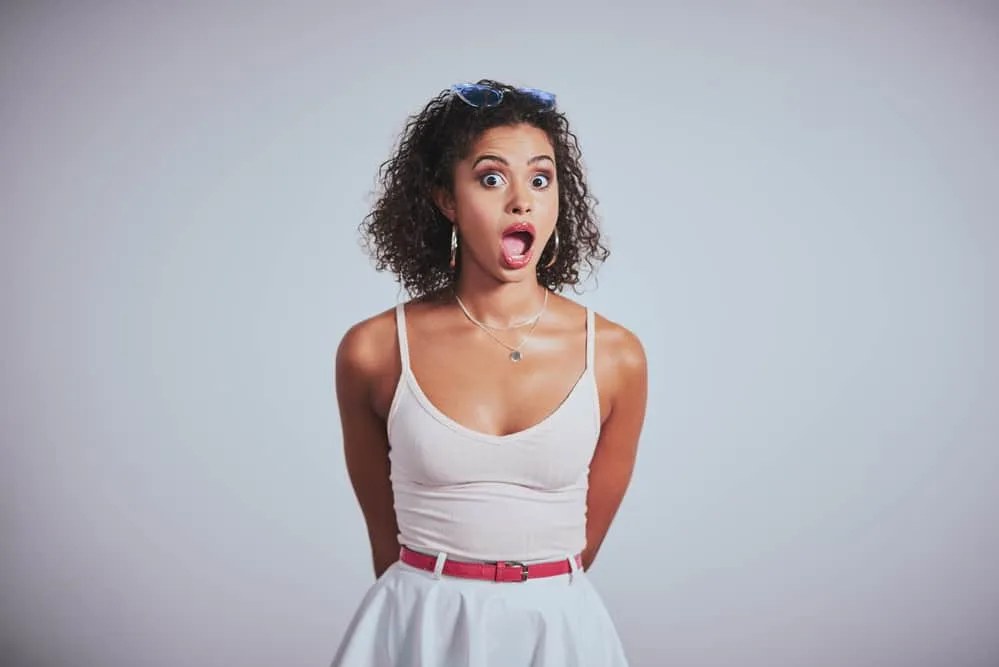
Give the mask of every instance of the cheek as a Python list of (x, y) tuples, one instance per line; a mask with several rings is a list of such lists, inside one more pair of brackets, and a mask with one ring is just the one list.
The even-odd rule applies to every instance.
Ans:
[(553, 218), (557, 218), (559, 210), (559, 197), (558, 190), (554, 188), (545, 193), (545, 195), (541, 200), (547, 213)]
[(497, 193), (483, 190), (465, 190), (457, 194), (456, 203), (456, 212), (460, 223), (473, 225), (484, 220), (492, 220), (498, 215), (497, 207), (502, 205), (498, 202)]

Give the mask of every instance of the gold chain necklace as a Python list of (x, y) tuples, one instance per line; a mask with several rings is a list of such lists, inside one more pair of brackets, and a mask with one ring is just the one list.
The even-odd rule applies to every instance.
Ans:
[(531, 318), (521, 323), (502, 329), (496, 330), (509, 330), (530, 323), (531, 325), (524, 337), (518, 345), (512, 346), (499, 338), (492, 332), (492, 328), (477, 320), (469, 311), (458, 295), (454, 294), (456, 300), (464, 314), (470, 321), (481, 329), (495, 341), (510, 351), (510, 360), (513, 362), (519, 362), (523, 357), (521, 349), (529, 339), (546, 309), (549, 291), (546, 288), (544, 300), (541, 310)]

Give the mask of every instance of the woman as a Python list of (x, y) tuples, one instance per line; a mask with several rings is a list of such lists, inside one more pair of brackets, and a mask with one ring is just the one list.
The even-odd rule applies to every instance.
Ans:
[(615, 628), (587, 575), (629, 483), (646, 410), (646, 356), (635, 334), (556, 293), (579, 282), (579, 269), (606, 259), (584, 177), (576, 140), (551, 94), (485, 80), (446, 89), (408, 122), (395, 155), (381, 167), (383, 193), (362, 227), (379, 270), (391, 270), (414, 299), (352, 326), (338, 346), (336, 384), (348, 472), (367, 526), (376, 578), (343, 639), (333, 665), (517, 666), (619, 666), (627, 663)]

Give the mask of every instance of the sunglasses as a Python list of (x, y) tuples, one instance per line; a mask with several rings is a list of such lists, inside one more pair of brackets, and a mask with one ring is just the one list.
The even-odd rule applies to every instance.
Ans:
[[(504, 91), (484, 84), (465, 83), (452, 85), (451, 90), (452, 94), (458, 97), (467, 104), (475, 108), (485, 108), (498, 106), (503, 101)], [(530, 88), (515, 88), (516, 92), (526, 96), (536, 103), (541, 110), (550, 110), (554, 108), (556, 99), (554, 94), (546, 91)]]

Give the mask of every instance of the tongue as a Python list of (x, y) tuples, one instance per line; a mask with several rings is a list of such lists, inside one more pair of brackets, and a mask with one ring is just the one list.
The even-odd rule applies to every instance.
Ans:
[(526, 252), (528, 244), (526, 238), (520, 234), (510, 234), (502, 238), (502, 245), (506, 254), (511, 257), (517, 257), (522, 255)]

